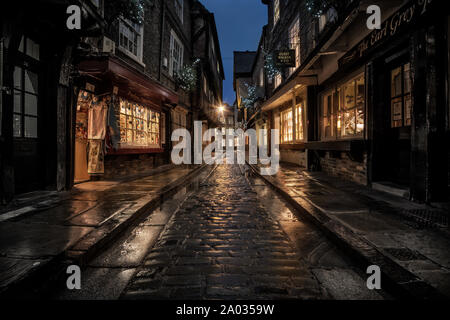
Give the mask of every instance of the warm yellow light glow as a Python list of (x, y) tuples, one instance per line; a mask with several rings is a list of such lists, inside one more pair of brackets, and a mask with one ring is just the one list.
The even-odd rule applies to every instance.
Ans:
[(224, 111), (224, 107), (223, 106), (219, 106), (218, 110), (220, 111), (218, 112), (223, 112)]

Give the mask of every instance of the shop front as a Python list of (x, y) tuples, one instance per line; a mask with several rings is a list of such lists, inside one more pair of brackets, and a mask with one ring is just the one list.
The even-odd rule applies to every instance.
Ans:
[[(345, 152), (329, 152), (327, 158), (336, 158), (331, 161), (322, 160), (322, 167), (328, 163), (334, 164), (335, 170), (348, 172), (334, 172), (338, 175), (351, 174), (354, 181), (371, 186), (375, 189), (386, 191), (417, 201), (448, 201), (448, 166), (446, 154), (448, 146), (445, 133), (448, 127), (446, 117), (448, 68), (447, 16), (436, 12), (436, 2), (429, 2), (425, 8), (422, 0), (408, 2), (384, 21), (380, 30), (375, 30), (362, 40), (339, 60), (339, 69), (331, 82), (336, 83), (335, 88), (321, 92), (320, 105), (320, 132), (322, 140), (337, 139)], [(352, 143), (345, 145), (346, 137)]]
[[(280, 161), (295, 164), (307, 168), (307, 159), (306, 144), (308, 137), (308, 102), (315, 99), (311, 90), (314, 86), (310, 80), (298, 79), (294, 78), (261, 108), (263, 117), (268, 119), (267, 124), (260, 121), (259, 125), (263, 128), (279, 129), (280, 154)], [(266, 143), (270, 146), (270, 140)]]
[(167, 123), (173, 113), (170, 109), (177, 104), (177, 95), (159, 84), (131, 69), (116, 58), (106, 58), (87, 61), (80, 64), (80, 70), (85, 76), (85, 81), (81, 84), (76, 105), (75, 145), (74, 160), (74, 184), (90, 180), (108, 179), (122, 177), (150, 172), (160, 166), (170, 163), (167, 133)]

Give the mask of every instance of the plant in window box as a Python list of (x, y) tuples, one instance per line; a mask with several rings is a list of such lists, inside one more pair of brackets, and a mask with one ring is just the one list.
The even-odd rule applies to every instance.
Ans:
[(177, 89), (178, 88), (180, 88), (187, 92), (191, 92), (192, 91), (196, 88), (197, 84), (197, 66), (200, 61), (201, 60), (197, 59), (192, 64), (188, 65), (184, 65), (178, 72), (174, 72), (174, 77)]

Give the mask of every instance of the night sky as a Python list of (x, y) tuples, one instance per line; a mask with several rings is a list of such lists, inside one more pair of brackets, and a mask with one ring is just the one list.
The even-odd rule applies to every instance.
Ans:
[(231, 105), (234, 103), (235, 95), (233, 88), (233, 51), (256, 51), (261, 36), (262, 28), (267, 22), (267, 6), (263, 5), (261, 0), (200, 0), (208, 10), (214, 13), (221, 47), (222, 58), (224, 63), (225, 75), (223, 100)]

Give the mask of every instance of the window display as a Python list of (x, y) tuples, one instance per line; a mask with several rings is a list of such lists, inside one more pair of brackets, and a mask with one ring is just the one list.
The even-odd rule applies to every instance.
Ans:
[(365, 82), (364, 75), (361, 75), (340, 86), (334, 90), (325, 94), (322, 96), (321, 117), (320, 125), (321, 127), (321, 139), (326, 140), (350, 137), (357, 137), (363, 134), (365, 126)]
[(120, 99), (120, 125), (121, 147), (160, 147), (160, 113), (138, 104), (124, 99)]
[(293, 141), (293, 118), (292, 114), (293, 114), (291, 109), (290, 109), (281, 113), (281, 143), (289, 143)]
[(300, 141), (304, 140), (304, 113), (305, 109), (304, 106), (304, 102), (303, 102), (299, 104), (298, 104), (295, 109), (295, 121), (296, 135), (295, 140)]

